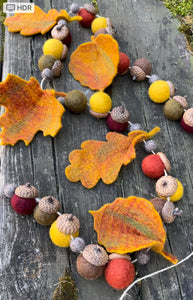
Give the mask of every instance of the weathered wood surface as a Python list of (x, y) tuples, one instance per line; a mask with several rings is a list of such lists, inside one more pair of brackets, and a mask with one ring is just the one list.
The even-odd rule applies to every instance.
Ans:
[[(1, 147), (1, 183), (9, 183), (14, 182), (19, 185), (30, 182), (38, 188), (41, 196), (52, 195), (60, 200), (63, 212), (71, 212), (79, 217), (81, 224), (80, 235), (85, 239), (86, 243), (96, 243), (96, 235), (93, 229), (93, 220), (87, 209), (94, 210), (120, 196), (127, 197), (131, 195), (141, 196), (149, 199), (155, 196), (155, 181), (144, 176), (141, 170), (141, 161), (146, 155), (142, 145), (137, 146), (137, 159), (128, 166), (123, 167), (119, 176), (115, 183), (107, 186), (100, 181), (95, 188), (88, 190), (82, 187), (80, 183), (72, 183), (67, 180), (64, 173), (65, 168), (68, 164), (68, 154), (74, 149), (80, 148), (81, 142), (88, 139), (104, 140), (108, 130), (104, 120), (96, 120), (86, 112), (76, 116), (68, 111), (63, 115), (63, 127), (55, 138), (43, 137), (41, 132), (37, 134), (31, 144), (27, 148), (22, 141), (13, 146)], [(75, 266), (76, 256), (68, 251), (54, 246), (49, 239), (48, 228), (38, 225), (31, 216), (21, 216), (12, 211), (9, 199), (3, 198), (0, 203), (1, 265), (0, 299), (19, 300), (45, 300), (50, 299), (58, 281), (66, 266), (70, 266), (79, 291), (79, 300), (111, 300), (117, 300), (122, 293), (114, 290), (108, 286), (103, 278), (93, 281), (86, 281), (77, 274)], [(140, 57), (146, 57), (150, 59), (153, 65), (153, 72), (159, 75), (163, 79), (173, 81), (179, 95), (188, 95), (188, 101), (191, 107), (193, 103), (192, 95), (193, 91), (193, 64), (192, 57), (186, 49), (186, 44), (184, 38), (177, 30), (178, 23), (160, 1), (152, 0), (132, 0), (110, 1), (98, 0), (100, 14), (111, 18), (117, 30), (117, 38), (121, 51), (125, 52), (131, 57), (131, 62)], [(172, 164), (172, 175), (178, 178), (183, 183), (185, 190), (184, 197), (178, 204), (179, 208), (184, 210), (184, 215), (172, 224), (167, 226), (168, 237), (167, 242), (167, 249), (181, 259), (191, 252), (193, 241), (193, 202), (192, 197), (193, 137), (182, 130), (179, 123), (166, 120), (163, 114), (163, 106), (155, 104), (149, 100), (147, 92), (148, 86), (147, 82), (138, 83), (131, 80), (129, 75), (115, 78), (112, 86), (108, 90), (112, 97), (114, 106), (124, 102), (130, 112), (131, 122), (140, 122), (145, 130), (150, 130), (155, 126), (161, 126), (161, 132), (155, 137), (159, 150), (166, 153)], [(189, 261), (172, 270), (163, 273), (145, 281), (133, 288), (126, 299), (161, 300), (188, 300), (193, 299), (193, 262), (191, 258)], [(32, 75), (40, 81), (41, 76), (37, 66), (38, 59), (42, 54), (42, 47), (49, 34), (45, 36), (23, 37), (19, 34), (8, 33), (6, 28), (3, 73), (3, 80), (9, 72), (28, 80)], [(79, 44), (90, 40), (91, 31), (80, 27), (77, 23), (69, 25), (73, 39), (61, 77), (53, 81), (56, 91), (69, 91), (74, 89), (87, 90), (73, 79), (68, 70), (69, 57)], [(169, 265), (169, 263), (157, 254), (152, 253), (150, 262), (144, 267), (135, 266), (139, 277)], [(51, 8), (68, 10), (72, 1), (46, 1), (40, 0), (34, 2), (47, 12)], [(84, 4), (79, 0), (79, 5)]]

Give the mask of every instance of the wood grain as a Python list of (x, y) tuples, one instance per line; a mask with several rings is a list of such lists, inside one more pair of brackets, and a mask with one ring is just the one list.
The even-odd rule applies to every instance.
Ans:
[[(141, 170), (141, 161), (146, 155), (143, 145), (137, 145), (137, 159), (128, 166), (123, 168), (116, 182), (107, 186), (100, 181), (95, 188), (88, 190), (82, 187), (80, 183), (72, 183), (67, 180), (64, 173), (65, 168), (68, 164), (68, 154), (74, 149), (78, 149), (83, 141), (89, 139), (104, 140), (108, 129), (104, 120), (97, 120), (90, 116), (88, 110), (82, 114), (76, 115), (66, 111), (63, 117), (63, 127), (55, 138), (44, 137), (40, 131), (27, 148), (22, 141), (13, 146), (1, 147), (1, 184), (14, 182), (19, 185), (30, 182), (38, 188), (41, 196), (52, 195), (60, 200), (63, 212), (75, 214), (80, 220), (81, 224), (80, 235), (85, 239), (86, 243), (96, 243), (97, 239), (93, 227), (93, 220), (87, 209), (95, 210), (121, 196), (126, 197), (133, 195), (139, 196), (149, 199), (155, 196), (155, 180), (145, 177)], [(70, 266), (79, 291), (79, 300), (117, 300), (122, 292), (114, 290), (108, 286), (103, 278), (93, 281), (86, 281), (77, 274), (75, 265), (76, 255), (53, 245), (49, 238), (49, 228), (38, 225), (31, 216), (21, 216), (16, 214), (10, 206), (10, 200), (3, 197), (0, 201), (0, 214), (1, 218), (0, 231), (1, 240), (0, 253), (1, 280), (0, 285), (0, 299), (19, 300), (45, 300), (50, 299), (59, 278), (67, 266)], [(193, 92), (193, 63), (192, 58), (186, 48), (185, 38), (177, 31), (178, 23), (160, 1), (152, 0), (129, 1), (125, 0), (98, 1), (101, 16), (110, 17), (117, 30), (117, 40), (120, 46), (120, 50), (128, 54), (132, 63), (139, 57), (148, 57), (153, 64), (153, 73), (158, 74), (161, 79), (172, 81), (177, 88), (177, 94), (188, 95), (187, 99), (191, 107), (193, 103), (191, 96)], [(150, 130), (155, 126), (161, 126), (161, 132), (155, 136), (159, 151), (163, 151), (169, 158), (172, 166), (171, 174), (182, 182), (185, 191), (183, 199), (177, 204), (184, 212), (183, 216), (167, 227), (168, 236), (166, 248), (181, 259), (190, 253), (193, 243), (192, 222), (193, 208), (193, 202), (192, 198), (193, 142), (192, 136), (182, 130), (179, 123), (166, 120), (163, 114), (163, 105), (159, 105), (150, 101), (148, 95), (148, 82), (133, 82), (128, 74), (121, 77), (117, 77), (108, 91), (112, 97), (113, 105), (125, 104), (130, 113), (130, 120), (134, 123), (141, 123), (145, 130)], [(161, 300), (192, 300), (193, 286), (192, 282), (193, 264), (192, 259), (172, 270), (145, 281), (133, 288), (129, 295), (126, 299)], [(41, 55), (44, 42), (51, 34), (28, 37), (24, 37), (19, 34), (9, 33), (6, 28), (3, 70), (3, 80), (9, 72), (15, 74), (27, 80), (32, 76), (41, 81), (41, 75), (37, 65), (38, 60)], [(58, 91), (68, 92), (73, 89), (79, 89), (91, 96), (92, 92), (83, 87), (73, 79), (68, 70), (68, 64), (71, 53), (76, 49), (79, 44), (90, 40), (91, 33), (90, 29), (81, 28), (76, 22), (69, 25), (73, 40), (60, 78), (54, 80), (54, 88)], [(141, 267), (136, 264), (136, 271), (140, 277), (170, 264), (158, 254), (152, 253), (150, 262), (145, 266)], [(54, 0), (50, 1), (39, 0), (34, 2), (46, 11), (52, 8), (69, 10), (71, 1)], [(82, 1), (76, 1), (82, 6)]]

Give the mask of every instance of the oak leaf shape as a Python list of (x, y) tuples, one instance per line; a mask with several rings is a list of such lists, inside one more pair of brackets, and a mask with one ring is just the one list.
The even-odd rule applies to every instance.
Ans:
[(69, 69), (73, 76), (76, 80), (80, 81), (81, 85), (90, 87), (90, 89), (103, 91), (106, 87), (112, 83), (113, 79), (117, 73), (117, 68), (119, 61), (119, 47), (117, 41), (109, 35), (99, 34), (96, 38), (93, 36), (91, 37), (91, 41), (80, 45), (72, 54), (70, 58)]
[(150, 132), (140, 131), (135, 131), (131, 132), (126, 136), (119, 133), (113, 132), (109, 132), (106, 136), (107, 142), (91, 140), (84, 141), (81, 145), (82, 150), (75, 150), (70, 153), (69, 158), (71, 165), (67, 166), (65, 170), (65, 173), (68, 179), (73, 182), (77, 182), (80, 180), (83, 186), (87, 188), (91, 188), (95, 186), (99, 180), (101, 178), (105, 184), (109, 184), (113, 183), (116, 179), (120, 170), (122, 165), (126, 165), (130, 163), (136, 156), (135, 149), (135, 144), (143, 140), (148, 139), (158, 132), (159, 132), (160, 128), (156, 127)]
[(62, 127), (61, 118), (65, 110), (64, 108), (55, 97), (56, 94), (54, 90), (42, 90), (38, 82), (35, 78), (31, 77), (29, 81), (26, 81), (15, 75), (8, 74), (6, 80), (0, 84), (0, 104), (6, 108), (5, 113), (0, 118), (0, 126), (2, 130), (0, 134), (1, 141), (1, 145), (8, 145), (6, 144), (14, 145), (19, 140), (23, 140), (27, 146), (30, 143), (37, 131), (42, 130), (45, 137), (47, 135), (55, 136), (61, 127)]
[(178, 261), (176, 257), (166, 252), (164, 248), (166, 237), (166, 233), (163, 227), (162, 221), (158, 213), (147, 199), (131, 196), (127, 198), (117, 198), (112, 204), (106, 204), (96, 211), (90, 211), (90, 212), (94, 218), (94, 228), (97, 233), (98, 242), (106, 248), (108, 252), (114, 252), (122, 254), (127, 253), (131, 253), (142, 249), (151, 247), (152, 250), (160, 254), (174, 264)]
[(4, 25), (8, 26), (8, 30), (11, 32), (20, 32), (20, 34), (27, 36), (34, 35), (39, 33), (44, 34), (50, 30), (57, 22), (58, 20), (63, 19), (67, 20), (68, 22), (75, 21), (79, 21), (83, 18), (79, 16), (70, 17), (68, 14), (65, 10), (61, 10), (59, 13), (56, 9), (53, 9), (49, 10), (47, 14), (37, 6), (35, 5), (34, 9), (34, 13), (17, 13), (13, 16), (6, 18), (4, 22)]

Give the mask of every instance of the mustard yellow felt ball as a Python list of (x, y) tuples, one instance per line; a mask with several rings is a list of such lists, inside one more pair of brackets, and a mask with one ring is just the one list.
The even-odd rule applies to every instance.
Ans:
[(95, 18), (92, 23), (91, 25), (91, 29), (93, 33), (94, 33), (103, 28), (106, 28), (107, 26), (107, 19), (103, 17), (97, 17), (99, 18)]
[(60, 59), (62, 55), (63, 49), (63, 43), (60, 41), (56, 39), (49, 39), (44, 43), (43, 50), (44, 55), (51, 55), (55, 57), (56, 59)]
[(102, 113), (107, 113), (111, 110), (112, 104), (112, 103), (111, 99), (109, 95), (103, 92), (96, 92), (96, 93), (92, 95), (89, 101), (90, 108), (93, 112), (104, 114)]
[(153, 82), (150, 86), (148, 92), (150, 99), (154, 102), (158, 103), (162, 103), (166, 101), (170, 96), (170, 89), (169, 85), (166, 81), (160, 80)]
[[(58, 230), (57, 225), (57, 221), (54, 221), (51, 226), (50, 229), (50, 233), (49, 231), (50, 237), (51, 239), (54, 244), (60, 247), (69, 247), (71, 239), (71, 235), (68, 235), (63, 233)], [(74, 237), (78, 237), (79, 233), (79, 230), (72, 235)]]
[(180, 181), (176, 179), (176, 180), (178, 184), (176, 191), (170, 198), (170, 201), (174, 202), (180, 200), (182, 198), (183, 194), (183, 186)]

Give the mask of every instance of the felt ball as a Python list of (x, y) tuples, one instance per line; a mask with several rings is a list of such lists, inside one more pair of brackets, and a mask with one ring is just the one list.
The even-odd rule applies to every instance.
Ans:
[(97, 113), (108, 113), (111, 109), (112, 105), (112, 101), (109, 95), (103, 92), (95, 92), (91, 97), (89, 101), (89, 103), (91, 110)]
[(75, 14), (78, 13), (78, 12), (80, 8), (78, 4), (76, 3), (72, 3), (70, 6), (70, 11)]
[(91, 25), (91, 24), (95, 18), (95, 15), (89, 12), (84, 8), (82, 8), (78, 11), (77, 15), (82, 17), (82, 19), (83, 20), (79, 21), (79, 24), (83, 27), (90, 27)]
[(43, 79), (44, 77), (47, 81), (51, 81), (53, 78), (53, 74), (52, 70), (51, 70), (47, 68), (46, 68), (42, 71), (41, 75)]
[(8, 198), (10, 198), (14, 195), (16, 187), (17, 187), (15, 183), (10, 183), (12, 184), (9, 184), (5, 186), (3, 191), (4, 195)]
[(64, 44), (68, 47), (69, 47), (72, 41), (72, 36), (70, 30), (68, 36), (64, 39), (62, 41), (63, 45)]
[(53, 65), (56, 60), (56, 58), (54, 56), (50, 55), (43, 55), (39, 58), (38, 62), (38, 66), (40, 71), (42, 71), (47, 68), (50, 69), (51, 69)]
[(121, 259), (114, 259), (109, 262), (105, 270), (105, 278), (108, 284), (112, 287), (119, 290), (124, 289), (130, 285), (133, 281), (135, 277), (135, 269), (133, 265), (129, 260), (120, 258)]
[(140, 265), (144, 265), (147, 264), (147, 263), (150, 259), (150, 251), (147, 251), (150, 249), (143, 249), (137, 252), (136, 253), (135, 258), (137, 259), (137, 263)]
[(22, 198), (14, 194), (11, 199), (11, 205), (16, 212), (23, 215), (27, 215), (32, 213), (37, 203), (36, 203), (35, 199), (26, 198)]
[(128, 122), (124, 123), (119, 123), (113, 120), (111, 116), (111, 114), (109, 114), (106, 121), (108, 126), (111, 131), (121, 132), (125, 131), (128, 127)]
[(177, 120), (181, 119), (182, 116), (184, 112), (184, 109), (182, 105), (174, 99), (169, 99), (164, 105), (163, 112), (164, 110), (164, 115), (170, 120)]
[(128, 56), (124, 53), (123, 52), (119, 52), (119, 58), (118, 71), (118, 75), (123, 75), (127, 73), (129, 69), (130, 64), (130, 60)]
[(107, 19), (104, 17), (97, 17), (99, 18), (95, 18), (91, 25), (91, 29), (93, 33), (94, 33), (100, 29), (105, 28), (106, 28), (108, 24), (107, 23)]
[(65, 106), (71, 111), (75, 113), (79, 113), (83, 112), (86, 108), (87, 104), (87, 99), (84, 93), (78, 90), (73, 90), (68, 93), (67, 94), (65, 98)]
[[(71, 239), (71, 235), (68, 235), (61, 232), (57, 227), (57, 220), (53, 222), (50, 228), (49, 234), (51, 239), (54, 244), (60, 247), (69, 247)], [(78, 231), (73, 234), (73, 237), (77, 237), (79, 233), (79, 231)]]
[(103, 275), (104, 270), (105, 266), (97, 266), (93, 265), (86, 260), (83, 256), (82, 254), (79, 254), (77, 258), (76, 265), (78, 273), (84, 278), (88, 280), (93, 280), (98, 278)]
[(176, 216), (174, 214), (175, 204), (174, 206), (173, 202), (169, 201), (166, 201), (166, 202), (163, 208), (162, 207), (162, 211), (161, 215), (164, 222), (164, 223), (168, 224), (172, 223), (175, 219)]
[(134, 62), (133, 66), (137, 66), (138, 67), (145, 72), (146, 75), (150, 75), (152, 68), (151, 62), (146, 58), (143, 57), (138, 59)]
[(153, 82), (150, 86), (148, 92), (150, 98), (153, 102), (158, 103), (162, 103), (166, 101), (170, 96), (170, 90), (169, 86), (167, 82), (162, 80), (160, 80)]
[(48, 213), (40, 210), (39, 205), (37, 205), (34, 210), (33, 215), (34, 218), (39, 224), (48, 226), (50, 225), (57, 219), (58, 215), (57, 213)]
[(62, 55), (63, 50), (63, 46), (62, 42), (56, 39), (49, 39), (44, 43), (43, 47), (43, 51), (44, 55), (51, 55), (55, 57), (56, 59), (60, 59)]
[(179, 180), (177, 179), (176, 178), (177, 184), (177, 188), (175, 192), (171, 197), (170, 195), (170, 201), (174, 202), (180, 200), (182, 198), (184, 191), (183, 186)]
[(149, 141), (145, 142), (144, 147), (147, 152), (151, 152), (156, 150), (157, 146), (156, 142), (153, 140), (147, 140)]
[(130, 131), (132, 131), (141, 130), (142, 128), (141, 124), (137, 123), (133, 123), (135, 124), (131, 124), (130, 127)]
[(152, 74), (149, 78), (148, 80), (150, 85), (154, 82), (159, 80), (159, 76), (155, 74)]
[(155, 154), (151, 154), (144, 158), (142, 162), (142, 170), (145, 175), (151, 178), (155, 178), (155, 179), (159, 178), (164, 175), (164, 172), (165, 166), (161, 159), (159, 155)]
[(78, 253), (79, 252), (83, 251), (84, 247), (85, 247), (85, 243), (84, 239), (80, 237), (76, 237), (76, 238), (71, 239), (70, 243), (70, 247), (71, 251)]
[(153, 198), (149, 200), (153, 205), (156, 211), (161, 215), (162, 209), (164, 206), (166, 202), (166, 200), (162, 198), (156, 197), (154, 198)]

